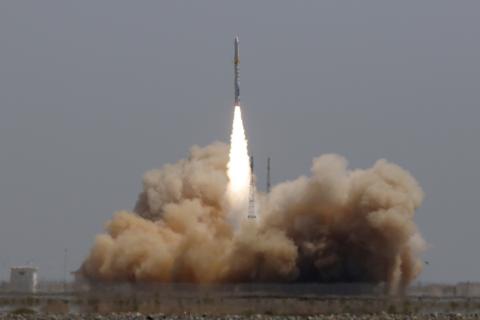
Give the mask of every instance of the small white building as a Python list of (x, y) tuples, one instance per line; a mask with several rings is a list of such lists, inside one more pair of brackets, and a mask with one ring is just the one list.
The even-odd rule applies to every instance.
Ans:
[(12, 267), (10, 273), (10, 290), (14, 292), (24, 292), (33, 293), (36, 291), (37, 283), (37, 268), (25, 266), (19, 267)]

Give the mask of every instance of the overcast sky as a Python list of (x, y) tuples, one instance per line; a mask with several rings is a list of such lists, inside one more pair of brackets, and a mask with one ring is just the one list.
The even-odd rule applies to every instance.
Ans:
[(240, 34), (240, 71), (242, 99), (250, 149), (256, 159), (259, 188), (264, 190), (266, 157), (272, 156), (272, 183), (308, 174), (312, 158), (323, 153), (338, 153), (347, 157), (352, 168), (371, 166), (377, 159), (385, 158), (406, 168), (417, 178), (427, 196), (415, 219), (430, 247), (423, 257), (429, 262), (419, 280), (428, 281), (480, 280), (479, 228), (480, 142), (480, 1), (420, 1), (145, 1), (93, 0), (75, 1), (1, 0), (0, 5), (0, 276), (6, 279), (9, 266), (28, 263), (38, 266), (42, 278), (62, 278), (64, 249), (68, 248), (68, 270), (77, 269), (95, 238), (116, 209), (133, 209), (144, 172), (185, 156), (191, 145), (228, 140), (232, 117), (233, 85), (233, 36)]

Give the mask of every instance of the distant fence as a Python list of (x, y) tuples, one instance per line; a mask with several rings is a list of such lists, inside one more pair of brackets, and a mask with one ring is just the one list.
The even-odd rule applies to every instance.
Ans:
[(133, 284), (126, 283), (111, 285), (106, 284), (93, 286), (91, 291), (114, 293), (120, 294), (133, 292), (149, 294), (154, 294), (160, 296), (179, 296), (183, 297), (205, 295), (217, 295), (227, 297), (261, 297), (265, 296), (272, 297), (285, 297), (294, 296), (294, 297), (326, 295), (347, 295), (351, 296), (368, 295), (380, 295), (385, 293), (385, 286), (376, 284), (354, 283), (327, 284), (307, 283), (251, 283), (229, 284), (202, 284), (180, 283), (156, 284)]
[[(91, 292), (123, 294), (128, 294), (132, 292), (154, 294), (161, 296), (171, 295), (188, 297), (192, 296), (217, 294), (223, 296), (237, 297), (260, 296), (275, 296), (279, 297), (294, 296), (342, 296), (383, 295), (387, 293), (387, 287), (383, 284), (359, 283), (339, 283), (331, 284), (309, 283), (249, 283), (227, 284), (203, 284), (181, 283), (125, 283), (88, 285), (87, 283), (78, 283), (58, 281), (39, 281), (37, 288), (37, 293), (72, 293)], [(408, 287), (405, 292), (406, 296), (425, 297), (480, 297), (480, 283), (470, 282), (462, 282), (455, 284), (415, 284)], [(8, 282), (0, 282), (0, 293), (10, 293)]]

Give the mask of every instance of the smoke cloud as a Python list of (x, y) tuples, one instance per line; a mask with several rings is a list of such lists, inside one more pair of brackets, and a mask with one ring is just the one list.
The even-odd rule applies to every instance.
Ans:
[(392, 289), (404, 288), (420, 273), (422, 264), (418, 254), (423, 250), (424, 242), (414, 222), (414, 214), (422, 201), (423, 193), (417, 182), (407, 171), (385, 160), (379, 160), (371, 168), (364, 170), (349, 170), (345, 158), (333, 154), (323, 155), (313, 160), (311, 174), (276, 185), (268, 195), (257, 194), (259, 218), (256, 223), (245, 222), (234, 228), (229, 222), (229, 209), (227, 187), (228, 146), (220, 142), (204, 147), (192, 147), (188, 158), (146, 173), (143, 179), (143, 187), (133, 212), (118, 211), (106, 225), (105, 233), (97, 236), (90, 253), (80, 269), (85, 278), (98, 281), (173, 282), (193, 282), (197, 283), (266, 281), (285, 282), (359, 282), (386, 283)]

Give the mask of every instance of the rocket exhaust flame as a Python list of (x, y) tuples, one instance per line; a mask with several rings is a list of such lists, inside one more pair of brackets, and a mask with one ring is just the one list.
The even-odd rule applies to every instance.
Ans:
[(238, 223), (240, 220), (242, 215), (246, 215), (248, 207), (248, 202), (250, 183), (250, 158), (249, 160), (247, 141), (243, 124), (240, 106), (236, 105), (234, 111), (234, 117), (232, 129), (229, 156), (229, 161), (227, 165), (227, 174), (229, 181), (227, 189), (227, 194), (229, 201), (231, 212), (231, 218), (234, 223)]

